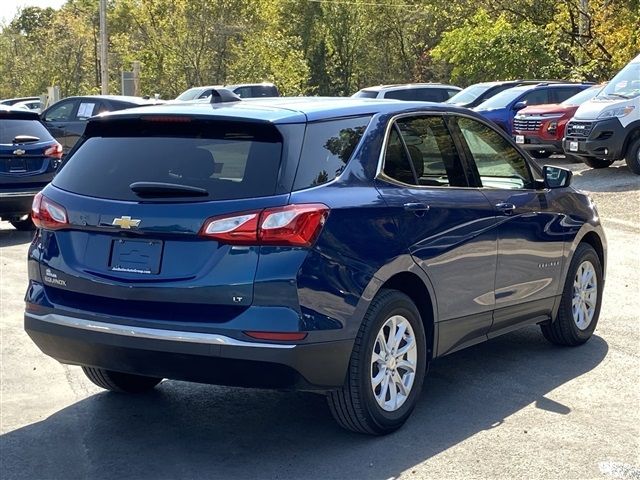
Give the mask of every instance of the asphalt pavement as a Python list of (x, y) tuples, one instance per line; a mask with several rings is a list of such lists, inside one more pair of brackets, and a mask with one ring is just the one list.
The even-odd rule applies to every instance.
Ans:
[(26, 254), (31, 235), (13, 230), (8, 223), (0, 221), (0, 478), (7, 479), (291, 479), (388, 479), (392, 478), (445, 479), (640, 479), (640, 177), (633, 175), (621, 161), (604, 170), (591, 170), (555, 157), (546, 162), (572, 168), (576, 187), (592, 192), (605, 227), (609, 246), (609, 265), (600, 322), (591, 341), (579, 348), (560, 348), (546, 343), (536, 326), (518, 331), (433, 362), (417, 409), (402, 430), (385, 437), (369, 437), (342, 431), (333, 421), (323, 398), (318, 395), (242, 389), (165, 381), (150, 395), (132, 396), (107, 393), (89, 383), (79, 368), (62, 365), (41, 353), (22, 330), (23, 297), (26, 284)]

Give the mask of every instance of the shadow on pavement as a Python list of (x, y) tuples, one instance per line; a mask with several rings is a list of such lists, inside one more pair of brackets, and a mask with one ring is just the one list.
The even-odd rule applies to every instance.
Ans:
[(573, 180), (573, 184), (575, 188), (582, 189), (592, 192), (620, 192), (640, 190), (640, 176), (634, 174), (627, 166), (624, 162), (615, 162), (612, 166), (602, 169), (588, 169), (574, 175)]
[(0, 248), (9, 247), (17, 245), (29, 243), (33, 239), (34, 233), (33, 231), (20, 231), (13, 229), (0, 229)]
[(579, 348), (558, 348), (545, 342), (537, 328), (527, 328), (439, 360), (431, 368), (420, 403), (404, 429), (382, 439), (344, 432), (334, 424), (321, 395), (236, 389), (167, 381), (155, 393), (142, 396), (129, 396), (107, 393), (96, 394), (55, 413), (43, 420), (1, 436), (3, 478), (65, 478), (150, 478), (365, 478), (388, 479), (484, 430), (496, 427), (506, 418), (530, 404), (554, 414), (569, 415), (570, 408), (544, 397), (547, 393), (596, 367), (607, 356), (608, 344), (598, 336)]

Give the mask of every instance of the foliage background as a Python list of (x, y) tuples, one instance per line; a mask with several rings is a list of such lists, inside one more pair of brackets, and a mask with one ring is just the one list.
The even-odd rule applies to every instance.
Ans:
[[(193, 85), (267, 81), (275, 82), (284, 94), (348, 95), (367, 85), (419, 81), (443, 81), (465, 86), (478, 81), (524, 78), (559, 78), (604, 81), (640, 52), (640, 0), (399, 0), (110, 0), (108, 5), (110, 92), (120, 92), (120, 71), (131, 69), (131, 61), (142, 61), (141, 85), (143, 93), (171, 98)], [(7, 25), (0, 25), (0, 98), (41, 94), (52, 84), (60, 85), (62, 95), (100, 93), (98, 0), (69, 0), (59, 10), (31, 7), (23, 9)]]

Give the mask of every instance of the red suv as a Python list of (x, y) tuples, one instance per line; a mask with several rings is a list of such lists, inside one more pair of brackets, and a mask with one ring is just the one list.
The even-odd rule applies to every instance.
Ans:
[(513, 130), (514, 139), (519, 146), (526, 150), (535, 158), (543, 158), (558, 153), (563, 153), (562, 143), (567, 122), (571, 119), (579, 106), (584, 102), (594, 97), (603, 85), (597, 85), (580, 92), (559, 104), (549, 104), (529, 106), (518, 112), (514, 119)]

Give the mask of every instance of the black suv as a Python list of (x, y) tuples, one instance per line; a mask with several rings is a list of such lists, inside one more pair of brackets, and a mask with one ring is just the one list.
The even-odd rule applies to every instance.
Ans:
[(40, 121), (38, 114), (30, 111), (0, 106), (0, 219), (9, 220), (17, 230), (28, 230), (34, 227), (29, 215), (34, 195), (50, 182), (60, 162), (62, 154), (62, 147), (51, 135)]
[(41, 113), (41, 117), (47, 128), (51, 133), (61, 144), (65, 155), (77, 142), (84, 132), (88, 119), (93, 116), (103, 113), (159, 103), (157, 100), (131, 96), (111, 95), (90, 95), (83, 96), (68, 97), (57, 102), (49, 107)]

